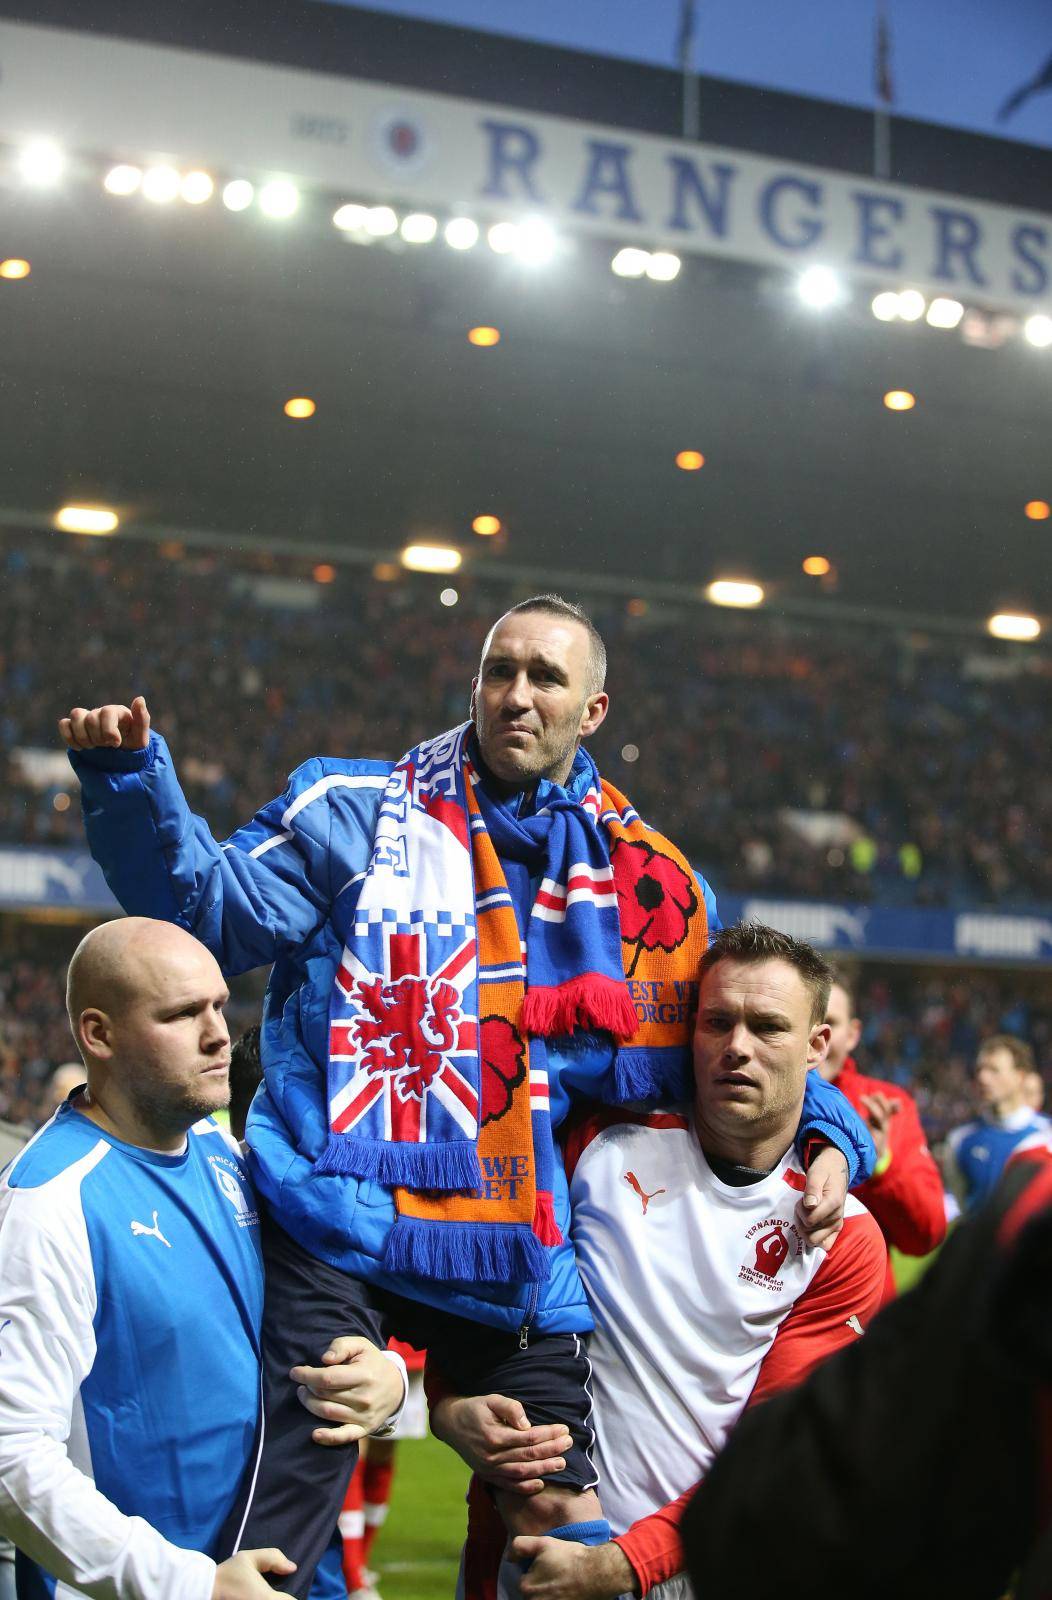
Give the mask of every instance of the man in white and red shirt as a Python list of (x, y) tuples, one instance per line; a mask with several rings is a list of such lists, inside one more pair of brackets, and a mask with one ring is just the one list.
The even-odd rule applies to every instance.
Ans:
[[(517, 1538), (511, 1554), (529, 1564), (520, 1592), (546, 1600), (594, 1600), (667, 1586), (666, 1593), (686, 1592), (678, 1524), (684, 1506), (745, 1407), (798, 1381), (826, 1356), (857, 1339), (881, 1301), (887, 1254), (880, 1230), (859, 1202), (849, 1197), (843, 1232), (829, 1252), (806, 1247), (793, 1217), (805, 1175), (793, 1147), (807, 1071), (822, 1062), (828, 1043), (829, 967), (812, 948), (766, 927), (744, 925), (721, 932), (703, 958), (694, 1048), (695, 1098), (691, 1114), (603, 1109), (577, 1123), (566, 1144), (578, 1260), (597, 1325), (589, 1346), (600, 1499), (617, 1536), (607, 1544), (587, 1545), (553, 1536)], [(512, 1467), (551, 1454), (559, 1442), (534, 1445), (499, 1396), (469, 1399), (446, 1396), (433, 1407), (432, 1426), (494, 1482)], [(502, 1540), (498, 1527), (488, 1536), (487, 1500), (476, 1492), (463, 1587), (468, 1600), (492, 1594)]]

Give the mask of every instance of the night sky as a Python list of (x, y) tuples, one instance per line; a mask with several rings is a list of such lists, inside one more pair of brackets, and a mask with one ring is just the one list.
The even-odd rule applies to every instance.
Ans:
[[(1052, 0), (887, 0), (896, 111), (903, 115), (1052, 147), (1052, 88), (1035, 95), (1005, 124), (996, 115), (1007, 96), (1039, 72), (1052, 55)], [(874, 103), (874, 3), (865, 0), (698, 0), (694, 55), (696, 69), (715, 76), (855, 104)], [(592, 53), (616, 55), (667, 66), (675, 64), (681, 0), (368, 0), (369, 9), (418, 17), (543, 41)]]

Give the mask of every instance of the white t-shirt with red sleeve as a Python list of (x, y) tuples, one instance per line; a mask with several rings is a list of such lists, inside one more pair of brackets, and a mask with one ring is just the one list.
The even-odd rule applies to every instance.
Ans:
[(705, 1158), (690, 1120), (674, 1113), (635, 1114), (616, 1107), (579, 1123), (569, 1134), (564, 1154), (571, 1181), (574, 1245), (597, 1327), (590, 1344), (599, 1491), (604, 1511), (645, 1592), (682, 1568), (678, 1515), (746, 1405), (797, 1382), (820, 1360), (859, 1337), (881, 1302), (887, 1253), (880, 1229), (859, 1202), (849, 1195), (844, 1230), (829, 1253), (807, 1247), (793, 1216), (806, 1176), (792, 1148), (764, 1179), (739, 1186), (720, 1181)]

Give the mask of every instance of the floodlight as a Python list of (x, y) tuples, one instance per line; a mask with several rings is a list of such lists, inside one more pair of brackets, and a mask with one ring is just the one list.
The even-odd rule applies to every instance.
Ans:
[(455, 548), (451, 547), (414, 543), (408, 546), (402, 551), (401, 558), (402, 565), (409, 570), (434, 573), (443, 573), (456, 571), (460, 567), (462, 559), (461, 552)]
[(240, 212), (245, 210), (252, 204), (255, 192), (252, 183), (244, 179), (236, 179), (227, 183), (222, 192), (222, 200), (225, 207), (232, 212)]
[(453, 217), (446, 225), (444, 232), (445, 241), (451, 247), (458, 250), (466, 250), (471, 248), (477, 243), (479, 236), (479, 227), (472, 219), (465, 217)]
[(705, 592), (707, 598), (714, 604), (731, 607), (748, 608), (760, 605), (764, 599), (764, 589), (759, 585), (751, 582), (728, 580), (719, 580), (709, 584)]
[(286, 219), (294, 214), (298, 208), (300, 199), (299, 191), (293, 183), (285, 179), (274, 179), (265, 184), (259, 191), (258, 200), (259, 206), (265, 215), (274, 219)]
[(57, 183), (65, 168), (65, 156), (57, 144), (48, 140), (36, 140), (25, 146), (18, 155), (18, 169), (25, 182), (37, 187), (49, 187)]
[(437, 219), (432, 215), (424, 213), (411, 213), (403, 219), (400, 230), (402, 238), (407, 242), (417, 244), (430, 243), (436, 237), (438, 226)]
[(949, 297), (937, 297), (929, 304), (926, 321), (933, 327), (948, 329), (957, 328), (964, 315), (964, 305)]
[(398, 218), (392, 207), (382, 205), (368, 208), (362, 225), (365, 232), (374, 237), (383, 237), (393, 235), (398, 230)]
[(617, 252), (611, 262), (611, 270), (618, 276), (634, 278), (642, 277), (646, 272), (650, 257), (649, 252), (635, 247), (625, 247)]
[(1052, 344), (1052, 317), (1042, 314), (1034, 314), (1028, 318), (1024, 326), (1024, 335), (1030, 344), (1038, 348), (1045, 348)]
[(148, 169), (144, 174), (141, 187), (144, 198), (155, 204), (166, 204), (175, 200), (180, 190), (180, 174), (172, 167), (162, 163)]
[(106, 191), (116, 196), (128, 196), (138, 191), (142, 183), (143, 173), (139, 167), (127, 164), (120, 164), (111, 168), (104, 177), (103, 184)]
[(988, 633), (997, 638), (1024, 642), (1036, 639), (1041, 634), (1041, 625), (1037, 618), (1025, 614), (999, 613), (990, 617), (987, 624)]
[(898, 294), (898, 315), (903, 321), (910, 322), (919, 320), (924, 314), (926, 307), (925, 297), (916, 289), (905, 289)]
[(843, 289), (839, 278), (829, 267), (817, 264), (806, 268), (797, 281), (797, 292), (801, 300), (812, 309), (823, 310), (835, 304), (843, 297)]
[(646, 276), (654, 281), (665, 282), (673, 281), (678, 275), (682, 265), (680, 257), (671, 252), (659, 251), (650, 255), (645, 267)]

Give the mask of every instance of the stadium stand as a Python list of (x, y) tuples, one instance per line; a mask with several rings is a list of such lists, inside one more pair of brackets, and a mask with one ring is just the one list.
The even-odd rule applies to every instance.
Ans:
[[(595, 609), (611, 645), (614, 715), (595, 740), (595, 755), (652, 822), (676, 837), (722, 890), (902, 905), (1023, 908), (1052, 902), (1052, 757), (1039, 735), (1052, 665), (1044, 654), (1002, 645), (870, 630), (863, 638), (826, 621), (812, 629), (772, 617), (733, 617), (693, 607), (679, 611), (616, 600)], [(81, 825), (53, 728), (60, 710), (143, 692), (177, 757), (190, 801), (222, 838), (283, 787), (287, 773), (315, 752), (390, 758), (432, 729), (464, 718), (464, 690), (494, 609), (522, 592), (465, 589), (454, 609), (441, 606), (434, 581), (377, 582), (366, 568), (346, 568), (326, 584), (312, 582), (310, 563), (124, 543), (119, 558), (64, 544), (59, 553), (10, 534), (0, 547), (0, 684), (6, 769), (0, 775), (0, 842), (81, 844)], [(92, 617), (58, 652), (39, 649), (44, 607)], [(215, 707), (237, 707), (232, 736), (215, 739)]]

